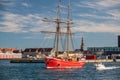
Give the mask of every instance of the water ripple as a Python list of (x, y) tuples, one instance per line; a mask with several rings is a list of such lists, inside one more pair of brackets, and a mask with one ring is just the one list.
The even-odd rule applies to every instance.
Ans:
[[(41, 63), (43, 64), (37, 63), (9, 63), (9, 61), (3, 60), (1, 60), (0, 63), (0, 80), (119, 80), (120, 78), (120, 68), (105, 70), (100, 71), (95, 69), (95, 68), (94, 64), (90, 63), (85, 64), (85, 66), (83, 68), (79, 69), (80, 68), (76, 69), (45, 69), (45, 64)], [(120, 66), (120, 64), (118, 63), (106, 63), (104, 64), (108, 67), (109, 66)]]

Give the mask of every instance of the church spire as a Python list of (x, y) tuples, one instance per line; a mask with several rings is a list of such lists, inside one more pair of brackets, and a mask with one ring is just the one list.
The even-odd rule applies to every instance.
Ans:
[(82, 36), (81, 45), (81, 51), (84, 51), (84, 38)]

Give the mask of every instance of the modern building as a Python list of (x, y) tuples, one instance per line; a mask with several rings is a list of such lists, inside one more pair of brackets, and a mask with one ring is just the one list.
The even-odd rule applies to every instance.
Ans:
[(88, 47), (87, 50), (90, 51), (95, 51), (93, 52), (98, 51), (106, 51), (104, 52), (109, 51), (120, 51), (120, 48), (118, 47)]
[(87, 50), (90, 51), (94, 52), (96, 55), (102, 55), (112, 57), (110, 56), (119, 57), (120, 55), (120, 47), (88, 47)]
[(120, 35), (118, 35), (118, 47), (120, 47)]
[(118, 47), (89, 47), (88, 46), (87, 51), (90, 51), (97, 55), (103, 55), (116, 57), (120, 57), (120, 35), (118, 35)]

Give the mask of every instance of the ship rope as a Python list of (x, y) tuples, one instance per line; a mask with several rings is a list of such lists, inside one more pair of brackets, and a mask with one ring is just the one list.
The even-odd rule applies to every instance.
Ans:
[(74, 46), (74, 39), (71, 33), (71, 31), (70, 29), (70, 34), (72, 47), (73, 51), (75, 49)]
[[(49, 40), (48, 38), (45, 37), (45, 34), (43, 36), (44, 36), (42, 39), (43, 39), (40, 44), (42, 49), (43, 48), (43, 46), (47, 48), (49, 47), (53, 47), (54, 45), (51, 45), (52, 42), (51, 41), (53, 40)], [(49, 44), (50, 46), (48, 46)], [(47, 35), (47, 34), (46, 35)]]
[(61, 46), (61, 47), (64, 52), (65, 49), (63, 37), (62, 33), (60, 36)]

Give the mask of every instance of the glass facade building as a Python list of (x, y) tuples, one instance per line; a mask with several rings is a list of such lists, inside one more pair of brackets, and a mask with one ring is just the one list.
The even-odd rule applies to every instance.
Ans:
[(97, 52), (103, 51), (105, 55), (118, 54), (120, 54), (120, 47), (88, 47), (87, 49), (88, 51)]
[(88, 49), (86, 50), (91, 51), (95, 51), (93, 52), (98, 51), (120, 51), (120, 47), (88, 47)]
[(118, 37), (118, 47), (120, 47), (120, 34)]

